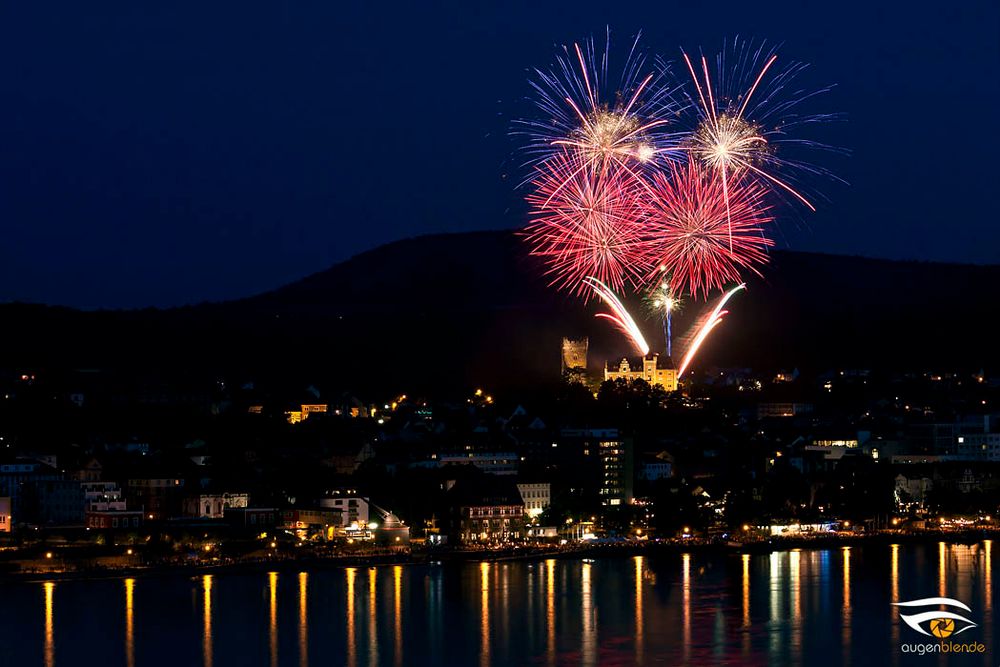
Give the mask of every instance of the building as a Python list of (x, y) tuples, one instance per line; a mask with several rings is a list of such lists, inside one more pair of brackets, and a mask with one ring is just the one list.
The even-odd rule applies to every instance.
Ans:
[(340, 528), (356, 530), (366, 528), (370, 521), (370, 506), (368, 500), (353, 494), (349, 494), (345, 492), (334, 492), (319, 501), (319, 506), (323, 509), (334, 510), (340, 512)]
[(671, 478), (673, 471), (673, 461), (665, 452), (655, 456), (647, 456), (643, 458), (641, 463), (638, 467), (638, 478), (647, 481), (654, 481)]
[(275, 508), (257, 508), (245, 507), (243, 508), (230, 508), (224, 509), (224, 518), (229, 524), (232, 529), (243, 529), (252, 531), (274, 527), (281, 519), (279, 510)]
[(10, 533), (12, 529), (11, 498), (7, 497), (0, 497), (0, 533)]
[(184, 480), (177, 477), (147, 477), (145, 478), (131, 478), (127, 480), (127, 500), (133, 508), (143, 510), (148, 518), (161, 519), (178, 515), (181, 509), (184, 489)]
[(287, 421), (291, 424), (299, 423), (307, 419), (314, 414), (324, 414), (328, 412), (328, 404), (300, 404), (299, 410), (291, 410), (284, 413)]
[(105, 511), (95, 510), (87, 510), (85, 514), (85, 525), (89, 528), (101, 530), (127, 529), (135, 530), (141, 527), (144, 522), (143, 511), (123, 511), (109, 510)]
[(562, 378), (567, 381), (582, 384), (586, 382), (589, 341), (587, 337), (579, 339), (564, 338), (562, 342), (561, 367)]
[(80, 483), (83, 496), (85, 511), (125, 511), (127, 502), (123, 498), (121, 489), (116, 482), (87, 481)]
[(520, 458), (515, 452), (479, 452), (469, 451), (461, 454), (448, 454), (440, 456), (438, 460), (438, 466), (469, 464), (474, 466), (482, 471), (496, 475), (513, 475), (517, 474)]
[(605, 381), (622, 379), (630, 381), (639, 379), (644, 380), (651, 385), (662, 387), (666, 391), (676, 391), (678, 384), (678, 374), (676, 369), (662, 366), (659, 355), (655, 353), (650, 357), (643, 357), (641, 364), (641, 368), (637, 367), (633, 370), (628, 358), (623, 358), (616, 369), (610, 369), (605, 365), (604, 377)]
[(202, 494), (186, 497), (183, 501), (183, 512), (185, 516), (194, 517), (216, 519), (224, 518), (226, 509), (245, 508), (249, 506), (249, 495), (245, 493), (217, 493), (213, 494)]
[(525, 535), (525, 506), (517, 487), (510, 479), (489, 475), (478, 475), (457, 482), (448, 492), (449, 513), (451, 520), (451, 533), (455, 541), (464, 544), (492, 544), (521, 540)]
[(789, 402), (760, 402), (757, 407), (757, 419), (778, 418), (785, 418), (799, 416), (805, 414), (809, 414), (813, 412), (813, 406), (811, 403)]
[(341, 510), (329, 508), (309, 509), (298, 508), (285, 510), (281, 513), (282, 527), (295, 532), (297, 536), (304, 538), (319, 534), (325, 539), (332, 539), (343, 527), (343, 519)]
[(535, 518), (542, 514), (545, 509), (550, 505), (551, 497), (551, 484), (547, 483), (518, 483), (517, 487), (524, 505), (526, 515), (531, 518)]
[(602, 438), (598, 444), (602, 477), (600, 490), (601, 504), (607, 506), (617, 506), (631, 503), (633, 496), (633, 459), (631, 441), (618, 437), (617, 431), (613, 437), (607, 436)]

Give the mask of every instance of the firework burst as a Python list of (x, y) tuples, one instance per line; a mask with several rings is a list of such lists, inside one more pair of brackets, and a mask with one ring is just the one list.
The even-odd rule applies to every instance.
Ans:
[(652, 266), (641, 249), (646, 243), (641, 219), (645, 210), (646, 185), (626, 170), (597, 170), (586, 167), (580, 154), (564, 151), (540, 166), (527, 200), (531, 208), (532, 222), (523, 230), (531, 247), (531, 254), (542, 258), (553, 286), (588, 299), (593, 292), (584, 284), (584, 278), (593, 277), (620, 291), (627, 285), (638, 285)]
[(750, 43), (734, 40), (729, 56), (729, 67), (725, 48), (716, 58), (716, 71), (714, 77), (704, 55), (695, 63), (687, 53), (681, 52), (695, 90), (689, 98), (699, 117), (697, 126), (684, 147), (693, 158), (716, 173), (721, 180), (724, 199), (728, 206), (730, 185), (742, 178), (751, 177), (780, 194), (788, 195), (814, 211), (815, 207), (795, 183), (802, 172), (827, 174), (825, 171), (786, 156), (780, 148), (783, 144), (831, 150), (829, 146), (793, 137), (794, 131), (805, 125), (831, 119), (832, 115), (811, 115), (800, 113), (799, 109), (803, 102), (830, 89), (791, 93), (789, 85), (806, 67), (800, 63), (793, 63), (783, 68), (776, 67), (777, 55), (773, 49), (766, 50), (763, 44), (754, 49)]
[(621, 168), (633, 173), (659, 156), (670, 156), (677, 148), (680, 135), (667, 126), (680, 112), (666, 67), (652, 66), (638, 47), (637, 36), (617, 78), (609, 75), (610, 30), (600, 53), (596, 48), (593, 39), (567, 47), (557, 56), (555, 66), (548, 71), (536, 70), (536, 79), (530, 82), (535, 94), (533, 101), (545, 120), (517, 120), (514, 133), (524, 135), (530, 164), (540, 163), (568, 148), (581, 153), (582, 164), (590, 168)]
[(648, 238), (642, 248), (645, 259), (654, 265), (654, 271), (646, 276), (662, 281), (667, 274), (674, 293), (689, 292), (694, 298), (738, 280), (743, 269), (757, 272), (756, 266), (767, 261), (766, 249), (774, 243), (763, 234), (763, 227), (772, 220), (764, 200), (765, 188), (753, 181), (739, 181), (728, 184), (728, 188), (709, 170), (692, 160), (682, 167), (672, 166), (667, 173), (657, 173), (652, 184), (655, 195), (648, 203), (648, 210), (644, 222)]

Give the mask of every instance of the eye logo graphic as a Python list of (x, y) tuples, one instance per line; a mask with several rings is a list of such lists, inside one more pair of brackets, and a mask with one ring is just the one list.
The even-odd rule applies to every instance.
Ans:
[[(943, 639), (977, 626), (973, 621), (959, 614), (949, 611), (934, 609), (910, 615), (900, 613), (900, 617), (908, 625), (915, 630), (925, 635)], [(942, 597), (934, 597), (894, 603), (894, 606), (905, 607), (921, 607), (945, 605), (958, 608), (971, 613), (971, 609), (965, 604), (955, 599)], [(962, 621), (969, 624), (956, 630), (956, 621)], [(928, 622), (929, 633), (921, 624)]]

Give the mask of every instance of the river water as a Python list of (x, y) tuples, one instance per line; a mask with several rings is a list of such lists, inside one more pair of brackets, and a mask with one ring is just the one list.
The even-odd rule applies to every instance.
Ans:
[[(699, 551), (652, 556), (433, 565), (405, 565), (256, 574), (174, 575), (120, 579), (0, 584), (0, 665), (94, 666), (244, 666), (577, 665), (845, 665), (950, 664), (997, 665), (991, 541), (976, 544), (868, 545), (822, 550), (795, 550), (756, 555)], [(950, 641), (984, 643), (987, 653), (972, 656), (904, 654), (903, 644), (939, 642), (906, 626), (892, 602), (938, 596), (959, 599), (972, 610), (952, 609), (977, 624)]]

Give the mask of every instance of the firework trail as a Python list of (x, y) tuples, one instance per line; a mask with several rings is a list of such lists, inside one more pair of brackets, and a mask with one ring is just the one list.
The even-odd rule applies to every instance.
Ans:
[(653, 267), (646, 255), (639, 251), (646, 244), (641, 218), (645, 211), (643, 195), (645, 188), (639, 180), (625, 170), (609, 170), (599, 174), (581, 166), (582, 157), (568, 151), (563, 151), (541, 166), (533, 183), (534, 189), (527, 197), (532, 219), (523, 232), (531, 247), (531, 254), (543, 259), (551, 285), (587, 299), (592, 295), (583, 279), (591, 276), (620, 291), (628, 285), (638, 285)]
[(536, 79), (529, 82), (534, 92), (534, 103), (545, 120), (516, 120), (514, 133), (525, 136), (528, 163), (538, 165), (567, 148), (579, 152), (582, 158), (581, 168), (600, 170), (614, 167), (624, 169), (635, 175), (636, 169), (660, 156), (670, 157), (677, 149), (682, 133), (670, 130), (667, 125), (682, 111), (675, 98), (669, 73), (662, 64), (652, 66), (638, 46), (639, 36), (634, 41), (617, 79), (609, 74), (610, 29), (606, 35), (602, 51), (598, 51), (592, 39), (563, 48), (551, 70), (535, 70)]
[(598, 313), (597, 317), (608, 319), (618, 327), (630, 340), (644, 358), (649, 352), (649, 347), (637, 325), (625, 307), (611, 289), (601, 281), (592, 277), (586, 277), (583, 282), (588, 286), (610, 307), (613, 313)]
[(746, 288), (746, 284), (741, 284), (726, 292), (705, 320), (692, 341), (678, 370), (678, 378), (682, 377), (702, 344), (712, 330), (721, 322), (723, 317), (729, 312), (723, 308), (733, 295)]
[(801, 63), (793, 63), (783, 68), (776, 67), (777, 55), (774, 49), (765, 49), (764, 43), (756, 48), (737, 39), (733, 41), (729, 59), (736, 61), (728, 68), (726, 48), (717, 55), (714, 78), (705, 55), (695, 61), (683, 50), (682, 55), (696, 93), (687, 95), (699, 117), (698, 125), (687, 143), (686, 149), (699, 162), (715, 171), (721, 179), (724, 199), (728, 208), (730, 201), (729, 189), (741, 179), (752, 178), (779, 192), (790, 195), (815, 212), (815, 207), (795, 184), (795, 172), (826, 173), (816, 167), (782, 156), (776, 148), (783, 144), (834, 150), (819, 143), (795, 138), (791, 135), (802, 126), (831, 119), (831, 114), (811, 115), (798, 112), (802, 103), (830, 89), (825, 88), (809, 92), (791, 92), (790, 84), (807, 66)]
[(763, 227), (773, 220), (764, 199), (766, 191), (761, 185), (748, 181), (732, 185), (726, 194), (723, 183), (708, 170), (691, 159), (683, 166), (672, 165), (668, 171), (656, 174), (652, 182), (653, 197), (648, 200), (645, 221), (647, 241), (638, 248), (644, 261), (634, 260), (635, 264), (651, 264), (655, 267), (646, 279), (661, 282), (664, 275), (669, 275), (670, 287), (675, 293), (688, 292), (693, 298), (741, 279), (741, 271), (745, 269), (760, 274), (755, 266), (768, 262), (766, 251), (774, 242), (763, 235)]

